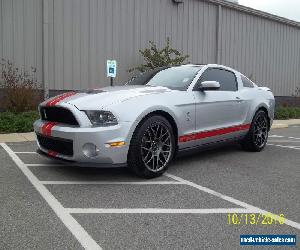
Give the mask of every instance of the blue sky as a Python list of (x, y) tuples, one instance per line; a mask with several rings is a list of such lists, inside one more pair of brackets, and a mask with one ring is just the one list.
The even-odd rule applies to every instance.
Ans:
[(293, 20), (300, 22), (300, 0), (239, 0), (239, 4), (243, 5), (260, 10), (274, 14), (280, 16)]

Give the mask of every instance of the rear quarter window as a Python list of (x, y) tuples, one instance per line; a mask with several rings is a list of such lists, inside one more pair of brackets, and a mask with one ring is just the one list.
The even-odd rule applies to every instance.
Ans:
[(243, 85), (243, 87), (249, 88), (253, 88), (254, 86), (253, 82), (246, 77), (242, 75), (241, 74), (241, 78)]

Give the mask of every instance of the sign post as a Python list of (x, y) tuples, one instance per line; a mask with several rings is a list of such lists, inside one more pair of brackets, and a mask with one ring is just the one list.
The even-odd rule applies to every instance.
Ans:
[(117, 64), (116, 60), (107, 60), (107, 77), (110, 77), (110, 85), (113, 86), (113, 78), (117, 77), (116, 76)]

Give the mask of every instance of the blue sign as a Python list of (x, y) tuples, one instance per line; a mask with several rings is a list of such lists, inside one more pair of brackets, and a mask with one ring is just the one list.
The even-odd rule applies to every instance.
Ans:
[(116, 72), (117, 64), (116, 60), (107, 60), (107, 77), (114, 77), (112, 78), (116, 77)]
[(114, 74), (115, 70), (114, 68), (110, 67), (109, 69), (109, 73), (112, 74)]

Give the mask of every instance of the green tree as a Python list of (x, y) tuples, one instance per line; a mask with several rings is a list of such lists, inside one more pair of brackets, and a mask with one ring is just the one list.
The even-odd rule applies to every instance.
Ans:
[(190, 56), (188, 55), (181, 55), (183, 54), (176, 49), (170, 47), (170, 40), (171, 39), (167, 38), (165, 47), (161, 49), (157, 48), (156, 44), (152, 41), (149, 41), (150, 48), (147, 48), (143, 50), (139, 50), (139, 51), (142, 55), (145, 63), (135, 68), (130, 69), (129, 72), (136, 70), (143, 72), (159, 67), (168, 66), (174, 66), (183, 64), (185, 60)]

